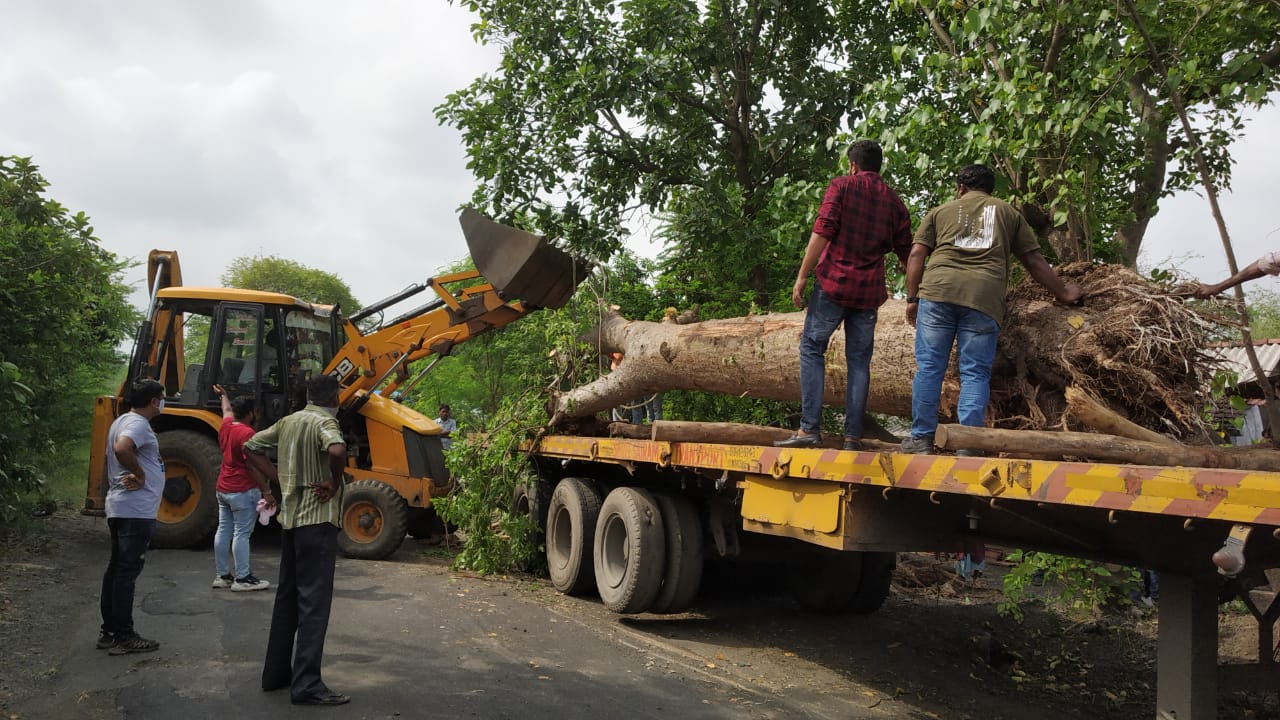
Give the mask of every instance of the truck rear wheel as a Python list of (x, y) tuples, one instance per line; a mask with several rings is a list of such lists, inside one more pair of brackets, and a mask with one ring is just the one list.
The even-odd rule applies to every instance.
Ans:
[(659, 508), (665, 532), (666, 549), (664, 570), (660, 589), (650, 611), (657, 613), (675, 613), (687, 609), (697, 594), (701, 582), (704, 562), (702, 525), (696, 508), (689, 498), (678, 495), (659, 493), (654, 496)]
[(788, 584), (792, 596), (803, 608), (812, 612), (827, 614), (845, 612), (860, 588), (863, 565), (863, 553), (837, 551), (814, 546), (808, 546), (786, 565)]
[(896, 566), (897, 554), (893, 552), (863, 552), (862, 557), (862, 567), (857, 589), (844, 611), (855, 614), (870, 614), (879, 609), (890, 593), (893, 571)]
[(594, 539), (594, 563), (597, 589), (604, 604), (611, 610), (621, 613), (642, 613), (651, 607), (661, 587), (666, 556), (663, 520), (658, 506), (650, 493), (640, 488), (620, 487), (610, 492), (602, 505)]
[(218, 520), (216, 485), (222, 457), (220, 448), (212, 437), (190, 430), (175, 430), (158, 433), (159, 451), (165, 465), (165, 485), (152, 544), (155, 548), (183, 548), (207, 542), (216, 529)]
[(359, 559), (383, 559), (394, 553), (404, 541), (408, 523), (408, 509), (404, 499), (389, 485), (373, 480), (360, 480), (348, 486), (345, 493), (342, 515), (342, 530), (338, 538), (338, 547), (344, 556)]
[(549, 573), (553, 586), (562, 593), (579, 594), (590, 588), (594, 580), (591, 544), (601, 507), (600, 494), (592, 484), (579, 478), (563, 478), (556, 486), (549, 501), (546, 530), (546, 553)]

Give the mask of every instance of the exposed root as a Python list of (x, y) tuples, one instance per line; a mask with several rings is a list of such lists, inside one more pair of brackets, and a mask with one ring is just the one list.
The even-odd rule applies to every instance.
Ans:
[[(1209, 338), (1222, 332), (1225, 322), (1203, 305), (1186, 303), (1183, 295), (1146, 280), (1123, 266), (1076, 263), (1059, 268), (1059, 275), (1082, 286), (1086, 292), (1085, 305), (1077, 309), (1053, 305), (1050, 293), (1030, 280), (1009, 291), (1009, 317), (1001, 337), (1002, 357), (1018, 359), (1003, 371), (1017, 379), (992, 398), (992, 411), (1000, 427), (1043, 429), (1068, 428), (1063, 393), (1069, 384), (1077, 385), (1143, 427), (1184, 437), (1204, 435), (1202, 415), (1209, 371), (1208, 358), (1201, 350)], [(1035, 364), (1022, 358), (1039, 358)]]

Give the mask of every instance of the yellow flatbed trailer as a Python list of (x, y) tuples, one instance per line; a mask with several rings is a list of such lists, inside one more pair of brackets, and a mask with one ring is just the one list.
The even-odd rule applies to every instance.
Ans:
[[(1054, 552), (1161, 572), (1156, 718), (1215, 719), (1218, 686), (1280, 688), (1280, 652), (1273, 633), (1280, 611), (1268, 579), (1280, 578), (1280, 472), (910, 454), (887, 451), (854, 451), (549, 435), (525, 447), (540, 479), (524, 498), (545, 534), (552, 583), (565, 592), (583, 592), (592, 579), (606, 605), (621, 612), (671, 612), (692, 601), (701, 566), (702, 540), (689, 547), (691, 534), (710, 540), (707, 554), (734, 555), (752, 539), (777, 538), (773, 548), (797, 568), (791, 588), (803, 605), (823, 611), (871, 612), (884, 600), (896, 551), (955, 551), (974, 541)], [(1217, 608), (1221, 597), (1241, 596), (1259, 623), (1259, 662), (1245, 665), (1217, 664)], [(1213, 555), (1224, 550), (1244, 562), (1229, 578), (1220, 572)]]

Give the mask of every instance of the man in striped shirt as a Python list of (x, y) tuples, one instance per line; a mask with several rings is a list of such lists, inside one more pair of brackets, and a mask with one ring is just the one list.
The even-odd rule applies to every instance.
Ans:
[[(321, 375), (308, 385), (308, 405), (250, 438), (243, 446), (247, 462), (281, 485), (279, 519), (283, 529), (280, 569), (262, 680), (263, 689), (269, 691), (289, 686), (294, 705), (341, 705), (350, 701), (350, 697), (331, 691), (320, 678), (323, 649), (331, 608), (338, 533), (340, 531), (346, 446), (336, 417), (339, 385), (333, 376)], [(277, 449), (278, 469), (264, 454), (270, 449)]]

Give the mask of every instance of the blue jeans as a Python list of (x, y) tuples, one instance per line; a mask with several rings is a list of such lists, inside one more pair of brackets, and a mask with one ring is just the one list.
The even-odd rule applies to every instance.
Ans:
[(869, 384), (869, 374), (878, 310), (848, 308), (833, 302), (815, 285), (806, 315), (800, 345), (801, 429), (807, 433), (819, 433), (824, 395), (825, 357), (830, 338), (843, 322), (845, 331), (845, 351), (847, 371), (845, 402), (845, 437), (861, 438)]
[(956, 304), (920, 299), (918, 308), (915, 341), (916, 371), (912, 387), (912, 437), (932, 436), (936, 431), (941, 388), (948, 364), (953, 344), (957, 346), (961, 387), (957, 408), (958, 422), (963, 425), (981, 427), (985, 425), (985, 413), (989, 397), (989, 384), (1000, 327), (994, 319), (982, 312)]
[(100, 600), (100, 608), (102, 620), (101, 630), (121, 640), (128, 640), (135, 636), (132, 611), (135, 595), (136, 581), (145, 564), (145, 556), (156, 526), (156, 519), (128, 518), (108, 518), (111, 541), (111, 550), (109, 562), (103, 577)]
[(235, 578), (244, 578), (250, 574), (250, 538), (257, 516), (257, 505), (262, 496), (258, 487), (238, 493), (217, 492), (217, 497), (219, 508), (219, 523), (214, 540), (214, 547), (216, 574), (220, 577), (229, 574), (229, 556), (233, 555), (235, 560)]
[(662, 419), (662, 413), (663, 393), (655, 393), (631, 402), (631, 423), (636, 424), (642, 424), (647, 418), (651, 423)]

